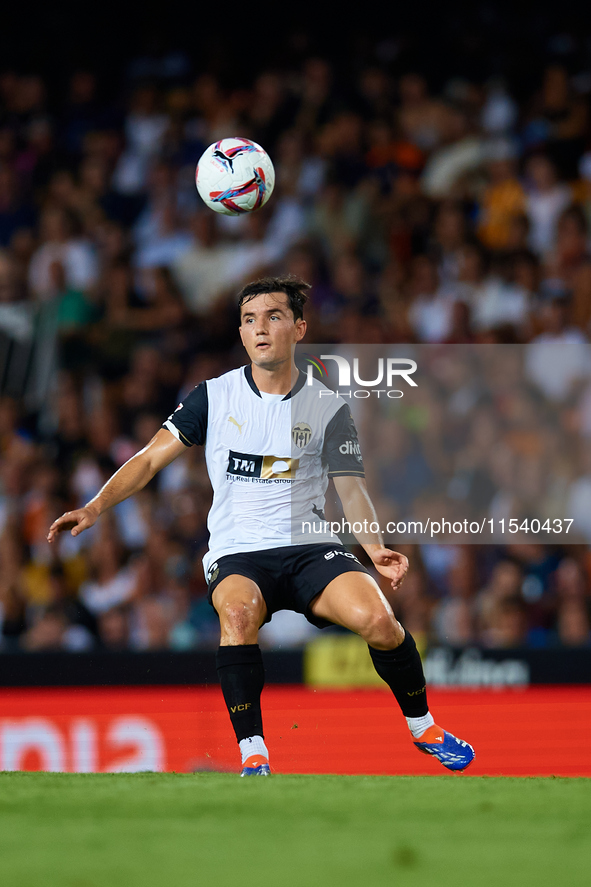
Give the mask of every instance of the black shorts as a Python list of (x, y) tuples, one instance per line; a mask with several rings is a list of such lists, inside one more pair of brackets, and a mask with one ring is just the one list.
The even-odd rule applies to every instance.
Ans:
[(261, 590), (268, 612), (265, 622), (269, 622), (274, 612), (285, 609), (301, 613), (315, 626), (323, 628), (333, 624), (326, 620), (315, 617), (309, 606), (333, 579), (347, 572), (368, 572), (355, 556), (339, 544), (306, 544), (252, 552), (232, 554), (220, 558), (212, 564), (208, 572), (208, 599), (212, 604), (212, 595), (219, 582), (231, 575), (241, 575), (253, 580)]

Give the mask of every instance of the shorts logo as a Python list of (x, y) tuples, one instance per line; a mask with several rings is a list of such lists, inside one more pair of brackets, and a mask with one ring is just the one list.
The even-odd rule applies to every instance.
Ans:
[(210, 567), (208, 571), (207, 578), (208, 584), (211, 584), (218, 577), (219, 573), (219, 566), (217, 562), (214, 562)]
[(291, 433), (294, 444), (299, 448), (303, 448), (307, 446), (310, 441), (312, 434), (312, 429), (306, 422), (297, 422), (293, 427)]
[(333, 559), (336, 556), (343, 556), (349, 559), (354, 560), (359, 563), (357, 557), (353, 554), (344, 550), (336, 549), (338, 550), (329, 551), (324, 555), (324, 559), (329, 560)]

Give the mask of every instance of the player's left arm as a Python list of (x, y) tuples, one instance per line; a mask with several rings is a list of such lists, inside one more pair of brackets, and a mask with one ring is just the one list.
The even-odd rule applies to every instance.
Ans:
[(377, 516), (363, 477), (340, 475), (333, 478), (336, 490), (341, 501), (346, 520), (352, 525), (361, 523), (362, 531), (354, 534), (371, 559), (379, 573), (389, 579), (394, 590), (401, 585), (408, 569), (409, 563), (405, 555), (385, 547)]
[(399, 587), (408, 569), (408, 559), (402, 554), (391, 550), (385, 547), (374, 507), (367, 490), (364, 474), (364, 470), (356, 427), (348, 405), (343, 403), (327, 424), (323, 449), (323, 459), (328, 469), (328, 476), (332, 478), (343, 507), (346, 519), (351, 525), (361, 523), (364, 532), (354, 534), (369, 555), (378, 571), (390, 581), (394, 590)]

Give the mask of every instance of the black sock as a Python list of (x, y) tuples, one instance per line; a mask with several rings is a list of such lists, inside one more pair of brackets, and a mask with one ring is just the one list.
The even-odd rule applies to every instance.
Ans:
[(238, 742), (250, 736), (259, 735), (263, 736), (262, 719), (260, 699), (264, 683), (264, 670), (261, 652), (258, 644), (233, 646), (220, 646), (216, 654), (216, 666), (227, 708)]
[(407, 630), (402, 644), (393, 650), (378, 650), (369, 646), (369, 651), (375, 668), (378, 674), (390, 687), (405, 717), (420, 717), (427, 714), (428, 710), (425, 678), (419, 653), (412, 635)]

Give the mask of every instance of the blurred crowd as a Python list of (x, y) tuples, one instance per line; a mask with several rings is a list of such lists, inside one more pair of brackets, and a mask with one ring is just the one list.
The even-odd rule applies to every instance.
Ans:
[(399, 618), (424, 645), (439, 643), (456, 646), (475, 645), (485, 648), (550, 647), (576, 648), (589, 647), (589, 585), (591, 573), (591, 561), (587, 546), (554, 547), (531, 542), (505, 546), (443, 545), (399, 546), (412, 559), (413, 569), (399, 590), (389, 596)]
[[(432, 520), (457, 526), (440, 537), (461, 542), (526, 541), (528, 533), (545, 542), (591, 543), (591, 347), (587, 344), (557, 345), (538, 342), (525, 345), (430, 346), (388, 349), (356, 346), (361, 378), (375, 378), (378, 355), (410, 355), (418, 365), (417, 386), (400, 392), (399, 400), (383, 396), (352, 400), (352, 409), (359, 432), (366, 473), (382, 526), (396, 522), (397, 532), (404, 534), (407, 522)], [(457, 529), (466, 521), (472, 524), (471, 531)]]
[[(194, 448), (166, 469), (140, 494), (118, 506), (78, 539), (65, 534), (53, 549), (44, 539), (54, 517), (87, 501), (118, 466), (145, 444), (192, 386), (242, 363), (235, 295), (241, 284), (265, 272), (297, 273), (312, 284), (307, 343), (567, 344), (578, 355), (591, 334), (591, 117), (591, 76), (550, 59), (527, 96), (500, 77), (429, 82), (420, 70), (394, 71), (383, 54), (344, 81), (329, 59), (317, 56), (257, 73), (250, 85), (231, 87), (210, 70), (167, 77), (144, 71), (122, 82), (117, 98), (106, 99), (99, 76), (86, 69), (73, 70), (61, 94), (36, 73), (0, 72), (0, 364), (10, 344), (32, 342), (30, 365), (52, 339), (41, 403), (16, 390), (7, 389), (4, 366), (0, 404), (0, 650), (195, 649), (217, 645), (216, 617), (207, 603), (202, 567), (210, 491), (201, 450)], [(511, 547), (413, 545), (413, 571), (394, 600), (399, 617), (428, 640), (501, 646), (590, 644), (591, 563), (586, 545), (561, 548), (522, 543)], [(203, 150), (216, 139), (239, 134), (263, 145), (276, 165), (276, 191), (263, 211), (239, 217), (216, 216), (201, 204), (194, 185), (195, 166)], [(543, 427), (533, 417), (527, 391), (505, 401), (510, 424), (503, 441), (536, 471), (556, 476), (563, 498), (574, 478), (583, 479), (580, 508), (584, 511), (591, 491), (591, 468), (583, 451), (564, 449), (547, 416)], [(456, 410), (469, 417), (464, 465), (455, 465), (456, 489), (471, 483), (487, 496), (474, 453), (497, 449), (487, 404), (465, 386)], [(562, 427), (584, 442), (591, 429), (576, 425), (591, 399), (575, 367), (559, 392), (542, 391), (558, 404)], [(413, 463), (429, 454), (412, 444), (422, 416), (415, 411), (401, 430), (383, 435), (384, 458), (398, 459), (400, 484), (410, 487)], [(315, 631), (283, 615), (265, 629), (267, 646), (297, 646)], [(515, 463), (506, 488), (528, 479)]]

